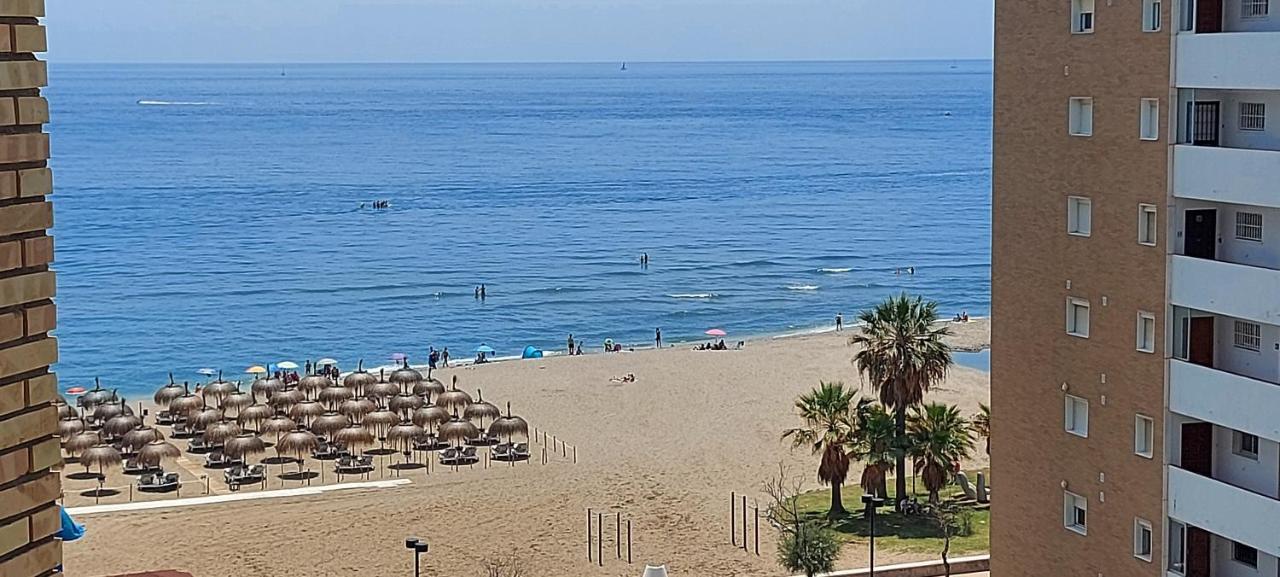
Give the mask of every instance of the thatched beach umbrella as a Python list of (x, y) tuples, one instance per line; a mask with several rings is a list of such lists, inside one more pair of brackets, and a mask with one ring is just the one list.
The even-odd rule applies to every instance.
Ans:
[(127, 451), (132, 452), (137, 450), (149, 443), (153, 441), (164, 440), (164, 436), (161, 431), (150, 426), (143, 425), (135, 428), (124, 435), (121, 440), (122, 447)]
[(264, 434), (272, 434), (276, 435), (278, 440), (283, 434), (297, 429), (297, 424), (293, 420), (282, 414), (277, 414), (262, 422), (260, 432)]
[(75, 408), (62, 401), (58, 401), (55, 405), (57, 408), (59, 419), (73, 418), (77, 418), (81, 415)]
[(242, 433), (224, 442), (223, 454), (235, 459), (245, 459), (249, 456), (264, 453), (266, 449), (264, 441), (259, 437), (252, 433)]
[(308, 398), (314, 398), (317, 392), (333, 385), (332, 380), (326, 376), (315, 374), (302, 377), (297, 384), (297, 388), (305, 393)]
[(183, 394), (171, 400), (168, 406), (170, 415), (175, 418), (186, 419), (189, 413), (205, 408), (205, 404), (203, 398), (190, 392), (189, 388), (184, 382), (184, 390)]
[(187, 422), (195, 431), (203, 431), (209, 426), (224, 419), (223, 411), (213, 408), (205, 408), (205, 409), (194, 411), (187, 415)]
[(422, 427), (415, 424), (410, 421), (403, 421), (391, 427), (387, 434), (387, 439), (393, 447), (407, 454), (411, 451), (414, 441), (424, 436), (426, 431)]
[(132, 414), (120, 414), (111, 418), (104, 423), (101, 428), (102, 432), (109, 438), (117, 438), (124, 435), (133, 429), (142, 425), (142, 419)]
[(529, 427), (525, 419), (511, 414), (510, 403), (507, 403), (507, 414), (493, 421), (489, 426), (488, 433), (496, 436), (505, 437), (509, 443), (513, 436), (521, 436), (527, 439)]
[(348, 416), (335, 412), (326, 412), (315, 418), (311, 423), (310, 429), (318, 435), (324, 435), (328, 436), (350, 425), (352, 421)]
[(462, 410), (473, 402), (471, 396), (467, 393), (457, 388), (457, 376), (455, 375), (452, 381), (451, 388), (436, 396), (435, 404), (443, 407), (447, 410), (456, 411)]
[(330, 386), (319, 390), (317, 396), (320, 402), (324, 403), (329, 409), (335, 409), (343, 402), (354, 397), (355, 395), (353, 390), (345, 387), (337, 386)]
[(170, 380), (168, 384), (161, 387), (154, 393), (153, 398), (156, 405), (163, 408), (167, 408), (172, 400), (182, 396), (187, 392), (184, 387), (179, 385), (174, 381), (172, 373), (169, 374)]
[(303, 430), (296, 430), (281, 437), (276, 446), (277, 453), (281, 455), (288, 455), (296, 458), (299, 466), (299, 473), (301, 473), (304, 457), (309, 454), (318, 447), (318, 438), (313, 433)]
[(84, 465), (87, 473), (91, 467), (97, 467), (100, 476), (105, 474), (105, 468), (119, 465), (122, 461), (122, 457), (120, 452), (112, 446), (104, 444), (99, 444), (84, 450), (79, 457), (79, 462)]
[(132, 415), (134, 411), (122, 400), (114, 400), (96, 405), (93, 412), (93, 420), (100, 426), (104, 424), (111, 419), (120, 415)]
[(75, 417), (58, 419), (57, 434), (61, 438), (64, 445), (69, 440), (76, 435), (84, 431), (86, 427), (82, 419)]
[(412, 387), (412, 393), (424, 397), (429, 403), (435, 396), (446, 391), (442, 383), (434, 379), (420, 381)]
[(87, 409), (95, 407), (102, 404), (114, 401), (117, 399), (115, 391), (103, 389), (100, 383), (100, 379), (95, 378), (95, 385), (93, 389), (85, 393), (78, 398), (77, 404)]
[(277, 379), (257, 378), (251, 384), (250, 390), (255, 399), (260, 398), (266, 401), (275, 392), (284, 388), (283, 383)]
[(69, 455), (76, 456), (88, 449), (101, 443), (101, 438), (97, 432), (89, 431), (83, 431), (72, 436), (64, 441), (65, 449)]
[(254, 397), (249, 392), (237, 391), (222, 399), (220, 406), (224, 411), (228, 409), (232, 411), (238, 416), (240, 411), (245, 408), (254, 404)]
[(232, 394), (238, 392), (238, 384), (233, 382), (221, 380), (217, 380), (207, 384), (200, 390), (206, 401), (212, 401), (216, 404), (220, 405), (223, 399)]
[(305, 400), (305, 394), (301, 391), (297, 389), (287, 389), (283, 390), (279, 390), (271, 394), (268, 404), (279, 409), (286, 409)]
[(388, 404), (388, 408), (392, 411), (406, 417), (412, 412), (418, 408), (425, 406), (426, 402), (423, 398), (412, 394), (402, 393), (389, 399)]
[(448, 411), (441, 407), (434, 405), (427, 405), (414, 411), (412, 415), (412, 421), (416, 424), (425, 428), (432, 428), (449, 421), (451, 416)]
[(161, 440), (156, 440), (148, 443), (138, 450), (136, 458), (138, 464), (147, 467), (160, 467), (162, 462), (169, 459), (175, 459), (181, 456), (181, 451), (174, 445), (168, 442)]
[(325, 413), (325, 407), (320, 403), (313, 400), (304, 400), (288, 408), (288, 415), (296, 421), (309, 426), (315, 418)]
[(464, 418), (477, 423), (482, 429), (487, 421), (491, 422), (501, 415), (501, 410), (493, 404), (483, 400), (481, 391), (477, 390), (479, 400), (465, 407), (463, 414)]
[(378, 378), (363, 369), (363, 359), (358, 362), (357, 370), (347, 375), (343, 379), (343, 386), (353, 390), (354, 393), (359, 396), (364, 394), (364, 388), (377, 382)]
[(377, 410), (377, 404), (373, 401), (367, 398), (355, 398), (342, 402), (338, 411), (348, 416), (353, 420), (360, 421), (367, 415)]
[(243, 427), (253, 430), (258, 431), (263, 422), (272, 417), (275, 413), (274, 409), (265, 404), (260, 403), (256, 403), (240, 410), (237, 416), (237, 422)]
[(387, 433), (390, 428), (401, 420), (398, 414), (386, 409), (380, 409), (365, 416), (362, 421), (362, 424), (377, 436), (380, 441), (385, 440)]
[(398, 394), (402, 391), (399, 386), (387, 380), (384, 371), (380, 371), (378, 381), (365, 387), (365, 392), (370, 396), (378, 398), (388, 398)]
[(411, 392), (414, 386), (423, 381), (423, 375), (418, 371), (409, 367), (407, 356), (403, 361), (403, 366), (392, 372), (388, 380), (400, 387), (401, 392)]
[(360, 425), (356, 424), (352, 424), (334, 432), (332, 435), (333, 440), (341, 444), (351, 451), (355, 452), (361, 449), (372, 447), (375, 442), (375, 439), (372, 432)]
[(242, 433), (240, 426), (233, 421), (226, 420), (224, 419), (211, 424), (206, 427), (203, 436), (204, 441), (210, 445), (218, 445)]
[(446, 441), (460, 445), (466, 441), (480, 436), (480, 431), (474, 424), (455, 415), (449, 421), (439, 426), (437, 433), (440, 438)]

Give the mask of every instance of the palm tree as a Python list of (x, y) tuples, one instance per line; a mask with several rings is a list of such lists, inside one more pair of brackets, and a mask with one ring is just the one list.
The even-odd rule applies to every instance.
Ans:
[(974, 448), (970, 422), (962, 416), (957, 407), (940, 403), (930, 403), (914, 410), (910, 418), (909, 437), (914, 467), (921, 472), (922, 481), (929, 492), (930, 503), (937, 503), (939, 491), (949, 483), (954, 466), (970, 456)]
[(862, 346), (852, 360), (862, 376), (876, 387), (881, 403), (894, 411), (897, 460), (896, 503), (899, 509), (907, 496), (906, 479), (903, 473), (906, 469), (906, 417), (908, 409), (919, 405), (930, 388), (945, 377), (952, 360), (949, 346), (943, 340), (950, 332), (945, 326), (935, 327), (938, 303), (903, 294), (889, 298), (874, 308), (858, 314), (862, 330), (850, 339), (851, 344)]
[(896, 452), (894, 448), (895, 431), (894, 418), (879, 404), (874, 403), (869, 399), (863, 399), (856, 408), (857, 424), (851, 456), (854, 460), (866, 463), (860, 479), (860, 485), (865, 493), (883, 497), (887, 495), (887, 476), (895, 470)]
[(990, 406), (979, 402), (979, 412), (971, 419), (971, 425), (973, 433), (984, 440), (984, 450), (986, 454), (990, 455)]
[(832, 497), (828, 517), (834, 519), (845, 514), (841, 498), (841, 486), (846, 480), (850, 464), (848, 449), (856, 424), (854, 390), (844, 388), (843, 383), (831, 383), (823, 382), (815, 389), (800, 396), (794, 404), (804, 422), (803, 427), (786, 430), (781, 437), (792, 440), (793, 448), (809, 446), (813, 454), (821, 454), (818, 475), (819, 481), (832, 487)]

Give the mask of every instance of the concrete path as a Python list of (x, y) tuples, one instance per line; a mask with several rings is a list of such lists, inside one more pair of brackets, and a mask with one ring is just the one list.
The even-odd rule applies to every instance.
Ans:
[(276, 490), (234, 493), (188, 498), (99, 505), (70, 508), (66, 511), (72, 515), (90, 515), (104, 513), (148, 510), (194, 506), (231, 502), (288, 497), (319, 495), (327, 492), (348, 490), (389, 488), (412, 483), (411, 479), (400, 478), (387, 480), (336, 484)]

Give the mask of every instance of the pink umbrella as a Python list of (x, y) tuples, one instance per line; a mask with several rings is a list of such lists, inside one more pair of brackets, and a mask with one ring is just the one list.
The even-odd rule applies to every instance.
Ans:
[(728, 335), (723, 329), (714, 328), (709, 330), (705, 331), (705, 334), (710, 336), (717, 337), (722, 337)]
[(391, 360), (399, 362), (404, 360), (408, 356), (404, 353), (396, 352), (398, 353), (393, 353), (390, 357)]

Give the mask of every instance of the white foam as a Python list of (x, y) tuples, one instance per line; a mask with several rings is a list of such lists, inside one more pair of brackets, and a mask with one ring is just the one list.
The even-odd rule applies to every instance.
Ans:
[(789, 285), (785, 287), (787, 290), (802, 291), (815, 291), (821, 288), (817, 285)]
[(676, 294), (669, 294), (667, 297), (679, 299), (710, 299), (719, 296), (715, 293), (678, 293)]
[(821, 268), (817, 271), (821, 273), (834, 274), (838, 274), (851, 272), (853, 268)]
[(212, 102), (194, 101), (172, 101), (150, 100), (138, 100), (136, 104), (144, 106), (210, 106), (216, 104)]

